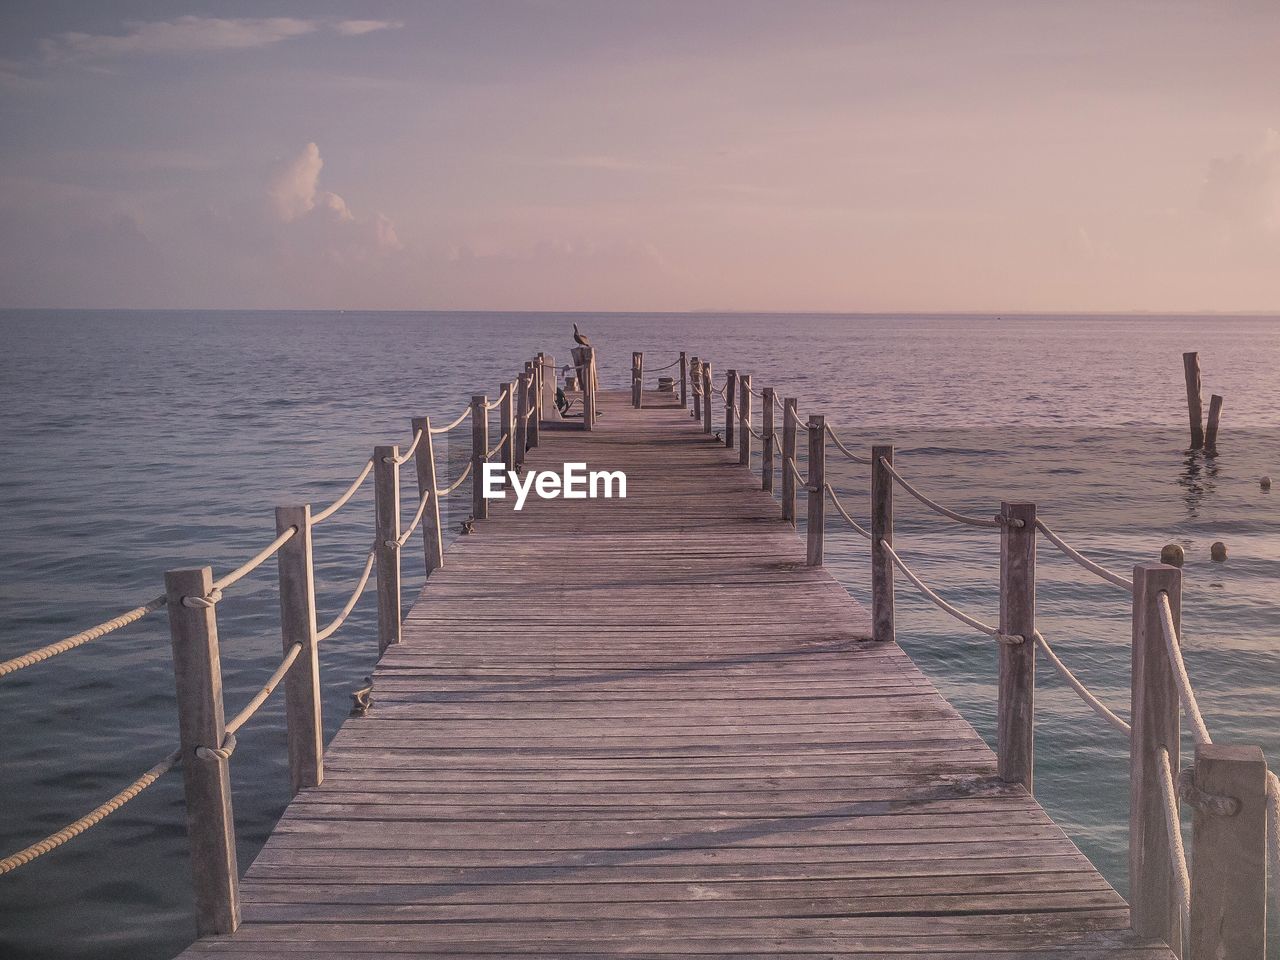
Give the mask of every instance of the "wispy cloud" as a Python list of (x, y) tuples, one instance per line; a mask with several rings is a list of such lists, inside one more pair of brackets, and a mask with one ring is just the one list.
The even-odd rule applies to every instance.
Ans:
[(184, 16), (170, 21), (126, 21), (124, 32), (118, 34), (62, 33), (43, 41), (41, 47), (47, 59), (55, 61), (99, 60), (133, 56), (157, 56), (245, 50), (261, 48), (299, 37), (326, 31), (346, 38), (403, 26), (399, 21), (305, 19), (286, 17), (260, 18), (222, 18)]

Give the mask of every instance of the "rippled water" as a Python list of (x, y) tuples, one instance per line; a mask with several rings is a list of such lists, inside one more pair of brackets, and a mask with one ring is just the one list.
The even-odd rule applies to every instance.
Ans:
[[(1280, 491), (1261, 493), (1259, 475), (1280, 476), (1280, 322), (1267, 318), (1036, 318), (805, 316), (606, 316), (62, 311), (2, 312), (0, 516), (0, 659), (54, 640), (160, 593), (164, 569), (207, 563), (224, 572), (271, 539), (274, 503), (332, 500), (378, 442), (406, 442), (411, 415), (452, 416), (474, 392), (489, 392), (534, 351), (565, 355), (574, 318), (598, 345), (604, 385), (625, 386), (631, 350), (642, 349), (652, 370), (683, 348), (800, 398), (801, 413), (825, 412), (849, 446), (893, 441), (900, 470), (959, 510), (991, 514), (1001, 499), (1031, 499), (1058, 532), (1118, 571), (1156, 557), (1166, 541), (1186, 546), (1184, 629), (1188, 664), (1217, 741), (1261, 744), (1273, 760), (1280, 756)], [(168, 636), (162, 614), (0, 682), (0, 849), (6, 854), (56, 829), (104, 799), (170, 750), (176, 735)], [(179, 776), (170, 775), (88, 834), (0, 881), (0, 953), (7, 957), (170, 957), (194, 936)], [(1037, 699), (1037, 792), (1049, 810), (1122, 890), (1127, 837), (1127, 748), (1062, 686), (1042, 660)], [(1117, 706), (1127, 705), (1129, 611), (1125, 596), (1042, 546), (1038, 575), (1039, 627), (1091, 687)], [(899, 580), (899, 638), (916, 660), (989, 741), (993, 733), (995, 652), (989, 641), (946, 618)], [(994, 532), (947, 524), (900, 496), (896, 538), (901, 554), (949, 598), (985, 618), (995, 618), (998, 556)], [(237, 709), (279, 659), (274, 571), (270, 564), (236, 588), (218, 608), (227, 703)], [(241, 867), (252, 859), (288, 798), (278, 699), (245, 729), (232, 769)], [(371, 595), (321, 653), (327, 735), (335, 731), (375, 656), (375, 618)], [(368, 546), (372, 508), (366, 491), (316, 535), (320, 616), (336, 612)], [(1207, 391), (1226, 396), (1219, 456), (1188, 455), (1180, 353), (1201, 350)], [(864, 543), (830, 522), (827, 563), (856, 597), (866, 599)], [(839, 464), (832, 454), (828, 472), (854, 512), (865, 516), (866, 468)], [(417, 553), (406, 553), (406, 598), (420, 582)], [(1208, 545), (1221, 538), (1231, 549), (1227, 563), (1210, 563)]]

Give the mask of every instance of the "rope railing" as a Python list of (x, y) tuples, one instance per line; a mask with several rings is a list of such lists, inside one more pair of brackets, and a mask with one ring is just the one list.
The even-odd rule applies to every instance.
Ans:
[(1017, 644), (1025, 642), (1025, 638), (1021, 636), (1003, 634), (996, 628), (962, 611), (945, 600), (925, 584), (906, 564), (887, 541), (882, 539), (879, 544), (888, 554), (897, 568), (929, 599), (937, 606), (954, 618), (993, 638), (1002, 643)]
[(504, 432), (499, 438), (496, 444), (486, 452), (485, 456), (486, 460), (492, 460), (509, 438), (509, 432)]
[(784, 458), (784, 461), (793, 474), (801, 489), (807, 489), (809, 485), (809, 479), (800, 473), (797, 467), (794, 459)]
[(451, 485), (444, 489), (436, 488), (435, 495), (439, 498), (443, 498), (448, 496), (453, 492), (466, 480), (472, 469), (472, 462), (468, 461), (462, 472), (459, 476)]
[(1177, 890), (1179, 918), (1184, 942), (1188, 942), (1189, 922), (1191, 905), (1190, 878), (1182, 836), (1177, 787), (1168, 750), (1162, 746), (1157, 751), (1159, 770), (1157, 778), (1160, 786), (1174, 884)]
[(493, 402), (484, 404), (486, 412), (497, 409), (506, 399), (510, 392), (510, 386), (504, 388)]
[(360, 473), (339, 498), (322, 511), (312, 516), (312, 526), (323, 522), (343, 507), (355, 494), (375, 467), (371, 457), (365, 464)]
[(645, 369), (644, 373), (654, 373), (666, 370), (676, 366), (681, 362), (679, 357), (674, 361), (664, 366)]
[[(281, 547), (295, 536), (298, 532), (298, 527), (289, 527), (279, 535), (265, 547), (243, 564), (223, 576), (213, 581), (210, 595), (215, 603), (217, 596), (256, 569), (277, 553)], [(192, 598), (183, 598), (184, 604)]]
[(871, 533), (867, 530), (852, 517), (842, 504), (835, 490), (830, 483), (825, 483), (824, 488), (832, 503), (840, 514), (851, 527), (860, 535), (868, 540), (872, 539)]
[(1080, 681), (1058, 656), (1038, 629), (1033, 635), (1035, 641), (1055, 669), (1086, 705), (1095, 711), (1109, 725), (1127, 736), (1131, 735), (1131, 724), (1125, 720), (1109, 708)]
[(9, 675), (34, 664), (51, 658), (109, 634), (123, 627), (142, 619), (149, 614), (166, 606), (167, 597), (162, 595), (140, 606), (136, 607), (100, 624), (56, 642), (46, 645), (14, 658), (0, 662), (0, 678)]
[(1133, 589), (1132, 581), (1113, 572), (1086, 557), (1071, 546), (1054, 532), (1050, 527), (1037, 517), (1036, 524), (1037, 529), (1066, 556), (1081, 566), (1103, 579), (1131, 593)]
[(828, 423), (825, 429), (828, 436), (848, 459), (854, 462), (865, 465), (871, 465), (872, 460), (853, 453), (840, 439)]
[(472, 413), (472, 406), (467, 406), (463, 411), (461, 415), (448, 425), (443, 427), (432, 427), (430, 431), (432, 435), (441, 435), (451, 431), (460, 425), (470, 417)]
[[(287, 649), (280, 663), (260, 689), (234, 717), (224, 725), (224, 750), (230, 742), (229, 752), (234, 750), (234, 734), (251, 718), (274, 691), (297, 659), (303, 648), (302, 642), (295, 642)], [(196, 750), (198, 756), (202, 756), (200, 751), (208, 749), (201, 747)]]
[(0, 860), (0, 876), (9, 873), (31, 862), (88, 830), (133, 799), (179, 763), (181, 755), (180, 750), (175, 750), (109, 799), (84, 815), (51, 835)]
[[(979, 527), (996, 528), (1000, 523), (997, 519), (969, 516), (953, 511), (924, 494), (906, 480), (894, 467), (886, 457), (880, 457), (880, 464), (901, 486), (917, 500), (937, 513), (959, 523)], [(1019, 527), (1023, 521), (1017, 520), (1007, 521)]]
[(409, 541), (424, 517), (426, 509), (431, 499), (431, 493), (425, 493), (419, 497), (418, 506), (412, 521), (404, 532), (395, 542), (396, 549), (402, 549)]
[(1197, 744), (1208, 744), (1212, 741), (1187, 672), (1181, 649), (1181, 645), (1177, 632), (1168, 593), (1164, 591), (1159, 591), (1157, 598), (1161, 629), (1183, 712), (1192, 726), (1193, 736)]
[(387, 462), (392, 462), (398, 465), (401, 465), (411, 460), (423, 437), (423, 431), (420, 429), (415, 431), (411, 444), (403, 453), (396, 457), (390, 458), (386, 458)]
[(317, 642), (326, 640), (338, 630), (346, 620), (364, 591), (375, 563), (377, 546), (376, 542), (370, 548), (362, 572), (356, 586), (342, 610), (328, 625), (316, 634)]

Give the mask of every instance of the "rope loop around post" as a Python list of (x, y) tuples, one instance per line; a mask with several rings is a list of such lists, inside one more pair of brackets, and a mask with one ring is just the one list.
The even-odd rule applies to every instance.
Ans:
[(1177, 779), (1177, 791), (1180, 800), (1197, 811), (1219, 817), (1232, 817), (1237, 815), (1242, 807), (1240, 800), (1234, 797), (1211, 794), (1196, 785), (1195, 766), (1191, 765), (1180, 770)]
[(235, 751), (238, 743), (234, 733), (227, 733), (220, 747), (214, 748), (203, 746), (196, 747), (195, 756), (199, 759), (207, 761), (219, 760), (224, 761), (229, 760)]
[(214, 587), (207, 596), (183, 596), (180, 603), (185, 607), (196, 609), (210, 609), (223, 599), (223, 592), (220, 588)]

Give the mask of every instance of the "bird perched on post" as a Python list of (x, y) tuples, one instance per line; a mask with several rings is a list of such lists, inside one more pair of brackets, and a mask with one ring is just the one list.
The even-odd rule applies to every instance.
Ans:
[(589, 339), (581, 333), (575, 322), (574, 327), (574, 341), (578, 344), (585, 347), (590, 347), (591, 345)]

